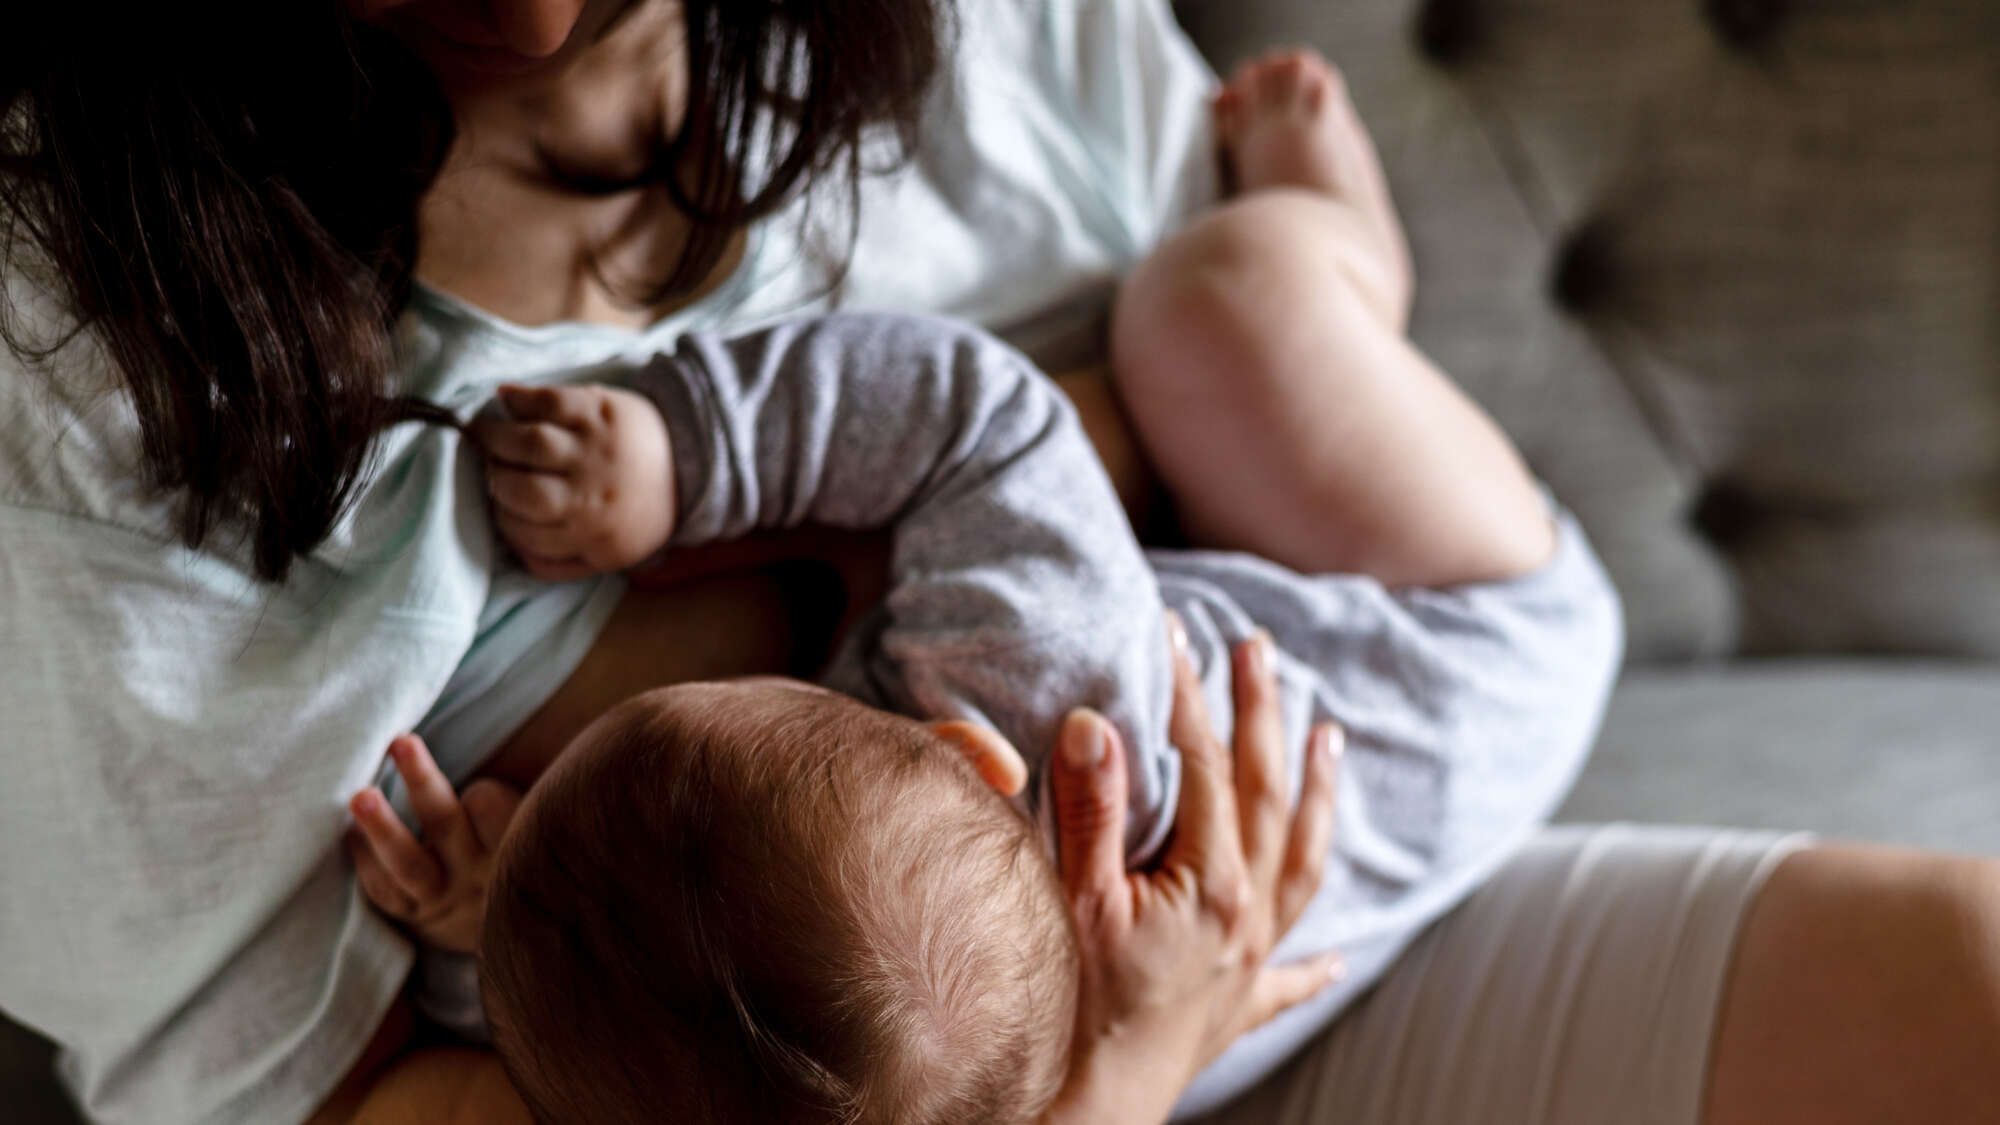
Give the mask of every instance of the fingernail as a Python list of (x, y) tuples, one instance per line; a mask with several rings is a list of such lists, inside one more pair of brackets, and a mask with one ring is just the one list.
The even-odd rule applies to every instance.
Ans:
[(1343, 728), (1337, 725), (1328, 725), (1321, 728), (1319, 734), (1319, 751), (1332, 764), (1336, 764), (1344, 753), (1345, 737)]
[(1064, 763), (1074, 771), (1087, 771), (1097, 768), (1105, 759), (1108, 747), (1100, 722), (1080, 711), (1074, 711), (1065, 719), (1060, 735)]
[(352, 800), (352, 808), (359, 813), (372, 813), (378, 810), (380, 798), (371, 790), (365, 790), (355, 796)]
[(1331, 959), (1326, 970), (1326, 983), (1335, 984), (1345, 979), (1348, 974), (1348, 967), (1345, 958), (1337, 955)]
[(1265, 629), (1259, 628), (1253, 636), (1249, 648), (1250, 671), (1257, 679), (1267, 678), (1271, 672), (1273, 644), (1271, 637)]
[(1185, 654), (1189, 647), (1189, 638), (1183, 621), (1178, 613), (1170, 611), (1167, 614), (1167, 623), (1170, 640), (1175, 652)]

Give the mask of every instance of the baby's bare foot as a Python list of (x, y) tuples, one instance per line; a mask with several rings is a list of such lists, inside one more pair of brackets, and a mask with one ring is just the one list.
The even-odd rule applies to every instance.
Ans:
[(1374, 146), (1356, 114), (1339, 73), (1324, 59), (1312, 51), (1290, 50), (1271, 53), (1240, 67), (1214, 101), (1217, 128), (1234, 191), (1240, 194), (1275, 188), (1292, 188), (1315, 192), (1352, 207), (1363, 220), (1382, 258), (1381, 274), (1389, 290), (1382, 302), (1400, 329), (1407, 313), (1412, 282), (1407, 245)]

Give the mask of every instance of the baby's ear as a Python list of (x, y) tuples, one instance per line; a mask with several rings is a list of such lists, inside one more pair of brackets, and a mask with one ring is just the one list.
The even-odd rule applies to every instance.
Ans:
[(944, 720), (930, 723), (932, 731), (957, 748), (985, 781), (1003, 796), (1014, 797), (1026, 786), (1028, 771), (1022, 756), (1005, 738), (988, 727), (965, 720)]

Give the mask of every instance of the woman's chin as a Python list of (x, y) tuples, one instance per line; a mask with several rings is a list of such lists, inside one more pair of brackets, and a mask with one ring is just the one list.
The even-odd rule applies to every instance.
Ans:
[(433, 71), (446, 86), (464, 83), (487, 84), (515, 78), (557, 66), (565, 53), (560, 51), (548, 56), (525, 55), (503, 46), (467, 41), (438, 28), (423, 19), (414, 16), (393, 21), (394, 31)]

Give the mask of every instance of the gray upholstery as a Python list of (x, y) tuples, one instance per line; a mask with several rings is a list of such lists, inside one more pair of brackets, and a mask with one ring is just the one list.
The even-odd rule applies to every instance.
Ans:
[[(1417, 255), (1419, 286), (1413, 331), (1421, 344), (1494, 412), (1586, 524), (1626, 595), (1633, 661), (1601, 746), (1564, 815), (1793, 827), (2000, 854), (2000, 279), (2000, 3), (1974, 0), (1189, 0), (1178, 6), (1197, 43), (1224, 69), (1270, 44), (1311, 42), (1339, 64), (1381, 149)], [(0, 1120), (55, 1123), (50, 1093), (19, 1078), (47, 1064), (0, 1028)]]
[(1811, 830), (1827, 836), (2000, 856), (2000, 671), (1981, 663), (1856, 660), (1812, 661), (1786, 659), (1683, 668), (1630, 669), (1614, 699), (1598, 749), (1559, 816), (1576, 821), (1622, 820)]

